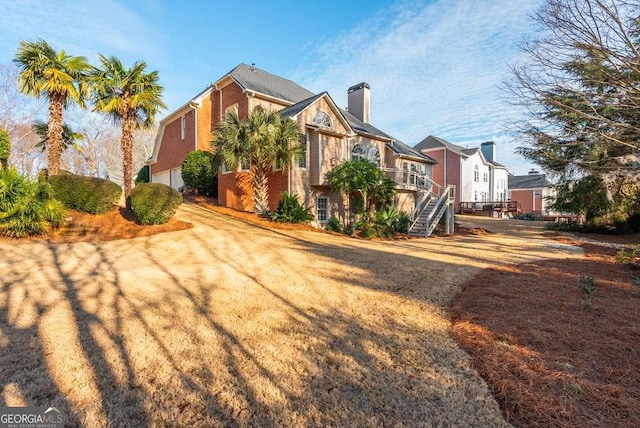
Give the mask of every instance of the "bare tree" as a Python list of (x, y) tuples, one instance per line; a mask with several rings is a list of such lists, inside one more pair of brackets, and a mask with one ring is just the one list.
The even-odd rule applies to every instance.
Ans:
[(528, 159), (540, 165), (547, 171), (558, 176), (565, 204), (556, 205), (558, 209), (569, 207), (579, 208), (573, 190), (585, 186), (572, 186), (575, 180), (588, 179), (591, 186), (600, 186), (610, 202), (602, 211), (611, 212), (624, 205), (628, 211), (640, 211), (640, 19), (640, 0), (547, 0), (532, 18), (538, 27), (537, 37), (522, 44), (527, 60), (512, 67), (512, 80), (506, 83), (513, 96), (514, 103), (525, 107), (527, 114), (524, 120), (517, 124), (517, 131), (525, 144), (518, 150)]
[(637, 21), (640, 16), (640, 0), (548, 0), (533, 17), (541, 36), (522, 45), (528, 60), (513, 67), (513, 79), (507, 84), (514, 96), (514, 102), (527, 108), (528, 116), (519, 126), (519, 132), (527, 144), (520, 149), (526, 157), (540, 164), (548, 171), (570, 176), (587, 172), (598, 174), (619, 173), (637, 179), (640, 144), (640, 58), (639, 50), (640, 28)]

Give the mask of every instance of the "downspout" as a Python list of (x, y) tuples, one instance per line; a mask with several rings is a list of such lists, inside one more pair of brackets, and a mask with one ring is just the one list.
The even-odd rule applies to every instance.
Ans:
[(197, 115), (198, 104), (194, 102), (190, 102), (189, 105), (193, 110), (194, 112), (194, 150), (198, 151), (198, 113)]

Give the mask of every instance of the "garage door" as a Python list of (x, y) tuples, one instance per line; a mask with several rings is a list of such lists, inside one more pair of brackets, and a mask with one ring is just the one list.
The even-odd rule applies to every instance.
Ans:
[(181, 168), (173, 168), (171, 171), (171, 187), (172, 187), (177, 190), (185, 185), (182, 179), (181, 172)]
[(155, 183), (159, 183), (164, 184), (168, 186), (170, 186), (171, 182), (170, 177), (170, 170), (166, 170), (164, 171), (160, 171), (162, 172), (152, 174), (152, 182)]

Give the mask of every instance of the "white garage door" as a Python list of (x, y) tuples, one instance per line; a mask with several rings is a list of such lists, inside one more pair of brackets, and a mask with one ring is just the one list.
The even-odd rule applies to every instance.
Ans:
[(185, 186), (184, 185), (181, 174), (181, 168), (179, 167), (177, 168), (173, 168), (171, 171), (171, 187), (172, 187), (177, 190), (181, 187)]
[(152, 174), (152, 181), (153, 183), (157, 183), (166, 184), (164, 185), (170, 186), (171, 182), (170, 177), (170, 170), (166, 170), (158, 173)]

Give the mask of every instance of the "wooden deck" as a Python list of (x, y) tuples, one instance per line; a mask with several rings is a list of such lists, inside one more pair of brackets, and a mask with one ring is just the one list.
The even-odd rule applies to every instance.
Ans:
[(464, 214), (481, 215), (491, 217), (500, 217), (505, 215), (510, 216), (516, 216), (521, 214), (520, 203), (517, 201), (485, 201), (481, 202), (459, 202), (459, 213)]

